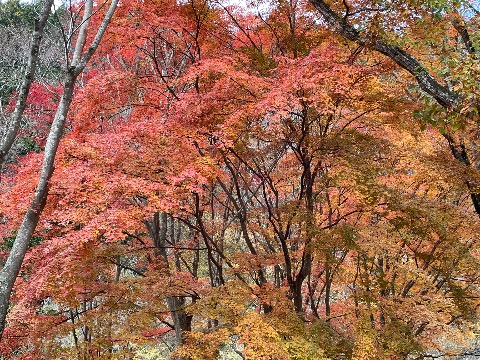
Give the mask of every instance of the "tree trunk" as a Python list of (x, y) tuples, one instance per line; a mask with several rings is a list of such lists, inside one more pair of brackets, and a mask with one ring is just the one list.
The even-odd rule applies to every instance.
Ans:
[(337, 32), (346, 38), (368, 48), (373, 49), (387, 56), (404, 69), (413, 75), (422, 89), (436, 99), (439, 104), (446, 108), (454, 106), (458, 102), (459, 98), (457, 94), (439, 83), (429, 74), (425, 67), (412, 56), (399, 47), (388, 44), (381, 39), (370, 41), (368, 39), (362, 38), (360, 32), (351, 25), (343, 18), (336, 13), (322, 0), (309, 0), (324, 18), (328, 24), (334, 27)]
[(54, 120), (47, 140), (42, 168), (40, 177), (32, 203), (25, 216), (17, 232), (16, 238), (8, 258), (3, 268), (0, 272), (0, 339), (5, 326), (5, 318), (7, 313), (11, 291), (16, 278), (20, 270), (31, 237), (37, 225), (41, 213), (45, 205), (48, 193), (48, 182), (53, 172), (55, 155), (59, 144), (60, 139), (63, 133), (65, 121), (73, 95), (75, 80), (74, 74), (69, 73), (65, 86), (63, 94), (56, 112)]
[[(167, 232), (168, 218), (165, 212), (158, 212), (154, 214), (153, 219), (145, 221), (146, 226), (153, 243), (156, 249), (156, 255), (161, 257), (165, 263), (167, 271), (170, 272), (170, 268), (168, 260), (168, 254), (166, 249), (167, 243)], [(187, 315), (184, 310), (185, 306), (185, 300), (183, 297), (175, 296), (170, 296), (166, 298), (167, 305), (173, 321), (173, 326), (175, 331), (176, 345), (179, 346), (183, 344), (183, 331), (191, 331), (191, 316)]]

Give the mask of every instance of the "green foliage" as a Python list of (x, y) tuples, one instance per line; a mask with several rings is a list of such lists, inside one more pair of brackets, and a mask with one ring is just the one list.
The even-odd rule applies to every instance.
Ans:
[(246, 56), (248, 60), (245, 65), (264, 76), (268, 76), (271, 70), (273, 70), (277, 65), (274, 59), (270, 56), (262, 51), (251, 46), (246, 48), (246, 46), (240, 49)]
[[(42, 5), (42, 1), (27, 2), (16, 0), (0, 1), (0, 43), (2, 43), (2, 51), (0, 55), (0, 101), (7, 101), (18, 88), (22, 80), (31, 38), (35, 21), (38, 17)], [(64, 43), (60, 29), (61, 24), (66, 18), (67, 10), (62, 6), (51, 13), (45, 29), (40, 51), (39, 61), (36, 72), (36, 79), (48, 83), (57, 83), (61, 74)]]
[[(3, 251), (9, 251), (12, 249), (14, 242), (16, 238), (16, 231), (13, 231), (11, 236), (4, 238), (2, 243), (0, 243), (0, 249)], [(35, 235), (30, 238), (28, 247), (33, 247), (40, 244), (44, 239), (42, 236)]]
[(25, 136), (23, 137), (19, 137), (16, 142), (15, 149), (19, 155), (26, 155), (31, 152), (35, 152), (38, 153), (42, 150), (38, 143), (33, 139), (29, 137)]
[(165, 347), (163, 348), (160, 346), (154, 346), (148, 345), (146, 346), (139, 346), (137, 350), (135, 352), (134, 359), (137, 360), (166, 360), (167, 358), (168, 351)]
[(8, 0), (8, 1), (0, 3), (0, 27), (27, 27), (33, 29), (34, 22), (38, 14), (40, 7), (41, 3), (37, 1), (32, 3), (20, 1), (21, 0)]

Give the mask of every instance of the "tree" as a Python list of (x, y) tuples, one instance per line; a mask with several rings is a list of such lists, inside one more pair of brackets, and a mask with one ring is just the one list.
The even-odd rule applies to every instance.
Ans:
[[(117, 1), (113, 0), (95, 36), (87, 50), (83, 53), (87, 38), (87, 33), (93, 10), (93, 1), (87, 1), (76, 41), (72, 58), (68, 60), (64, 83), (64, 90), (58, 106), (46, 144), (42, 168), (33, 200), (17, 232), (15, 240), (9, 255), (0, 273), (0, 338), (5, 326), (5, 320), (9, 305), (10, 295), (25, 255), (31, 237), (37, 225), (40, 214), (45, 204), (48, 193), (48, 182), (53, 172), (54, 161), (60, 139), (63, 133), (66, 119), (73, 96), (75, 82), (96, 50), (117, 5)], [(13, 139), (18, 131), (20, 119), (26, 104), (26, 100), (33, 78), (38, 54), (39, 44), (53, 1), (48, 1), (43, 9), (38, 27), (33, 36), (31, 55), (19, 99), (13, 116), (13, 120), (7, 132), (2, 152), (2, 161), (13, 143)]]
[[(479, 222), (465, 198), (469, 193), (462, 178), (475, 179), (477, 175), (448, 156), (449, 148), (433, 130), (420, 131), (421, 121), (411, 115), (420, 109), (417, 92), (405, 97), (403, 86), (394, 80), (400, 76), (391, 62), (374, 53), (364, 53), (323, 29), (306, 2), (278, 2), (267, 15), (256, 15), (240, 9), (197, 1), (182, 3), (168, 1), (157, 3), (124, 2), (107, 30), (109, 39), (99, 50), (73, 104), (73, 130), (64, 137), (37, 235), (44, 239), (27, 254), (10, 313), (9, 333), (18, 336), (31, 357), (69, 357), (88, 358), (139, 356), (149, 350), (173, 358), (215, 358), (227, 355), (250, 359), (394, 358), (421, 357), (426, 349), (442, 349), (442, 336), (460, 342), (469, 332), (476, 317), (478, 290), (477, 234)], [(40, 156), (34, 153), (22, 159), (11, 187), (4, 190), (0, 199), (10, 221), (16, 222), (18, 209), (28, 207), (30, 201), (18, 189), (30, 185)], [(7, 221), (2, 229), (8, 235), (12, 227)], [(12, 349), (22, 348), (12, 340)]]
[[(420, 88), (446, 110), (442, 111), (435, 107), (424, 113), (425, 120), (433, 124), (440, 123), (441, 133), (447, 141), (455, 159), (467, 167), (478, 170), (476, 156), (478, 146), (473, 138), (464, 140), (453, 133), (454, 129), (460, 127), (470, 128), (478, 115), (478, 110), (475, 106), (476, 90), (467, 85), (475, 74), (464, 72), (465, 67), (469, 67), (474, 61), (477, 46), (469, 33), (469, 28), (476, 25), (478, 12), (470, 1), (460, 2), (443, 1), (436, 3), (426, 2), (419, 7), (415, 2), (403, 4), (398, 9), (393, 3), (387, 2), (383, 6), (377, 7), (361, 3), (343, 4), (344, 17), (340, 16), (325, 1), (313, 0), (311, 2), (323, 17), (339, 34), (363, 47), (375, 50), (390, 58), (398, 65), (414, 76)], [(433, 34), (444, 30), (448, 25), (457, 32), (452, 37), (460, 37), (463, 47), (452, 45), (442, 46), (430, 37), (424, 39), (443, 51), (439, 53), (430, 47), (426, 50), (433, 56), (439, 56), (434, 66), (441, 67), (442, 83), (436, 79), (432, 72), (412, 55), (394, 42), (408, 42), (408, 37), (412, 35), (412, 41), (417, 41), (416, 26), (420, 25), (426, 28), (429, 22), (438, 29), (429, 27)], [(395, 32), (394, 26), (384, 27), (381, 19), (393, 13), (399, 15), (395, 23), (405, 19), (405, 28), (412, 28), (412, 31), (405, 31), (406, 36)], [(480, 215), (480, 198), (474, 181), (468, 179), (464, 182), (471, 192), (470, 196), (476, 212)], [(368, 21), (361, 24), (368, 30), (364, 35), (348, 20), (358, 21), (360, 14), (371, 14), (374, 20), (368, 25)], [(468, 15), (461, 15), (461, 12), (467, 13), (471, 11), (476, 14), (467, 21)], [(446, 43), (450, 42), (447, 31), (446, 35), (439, 38)], [(389, 36), (393, 38), (393, 44), (386, 40)], [(470, 55), (463, 60), (465, 53)], [(406, 19), (400, 14), (407, 14)], [(420, 37), (425, 32), (420, 30)]]

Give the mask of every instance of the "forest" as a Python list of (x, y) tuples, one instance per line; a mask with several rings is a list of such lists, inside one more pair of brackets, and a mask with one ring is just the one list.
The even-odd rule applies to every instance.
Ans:
[(65, 2), (5, 0), (0, 3), (0, 359), (335, 360), (456, 359), (473, 353), (480, 326), (480, 4), (475, 0), (78, 0)]

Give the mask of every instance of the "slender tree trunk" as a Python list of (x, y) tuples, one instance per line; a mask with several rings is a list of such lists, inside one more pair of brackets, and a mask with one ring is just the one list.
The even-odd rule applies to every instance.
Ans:
[(60, 139), (63, 133), (66, 116), (73, 96), (73, 91), (75, 80), (74, 75), (70, 73), (65, 84), (64, 93), (61, 99), (47, 140), (42, 168), (40, 177), (33, 200), (17, 232), (16, 238), (8, 258), (3, 268), (0, 272), (0, 337), (3, 332), (5, 324), (4, 320), (7, 313), (11, 291), (16, 278), (20, 270), (31, 237), (37, 225), (41, 213), (45, 205), (48, 192), (48, 182), (53, 172), (55, 155), (57, 150)]
[[(156, 212), (151, 220), (145, 221), (145, 224), (156, 249), (157, 256), (161, 257), (165, 263), (168, 272), (170, 272), (170, 267), (168, 261), (168, 254), (166, 249), (167, 241), (167, 232), (168, 218), (166, 212)], [(178, 296), (170, 296), (166, 298), (167, 305), (173, 321), (173, 326), (175, 331), (176, 345), (179, 346), (183, 344), (183, 331), (187, 331), (191, 330), (191, 317), (186, 314), (184, 310), (185, 304), (185, 299)], [(171, 225), (174, 225), (172, 221)]]
[(117, 5), (118, 0), (113, 0), (102, 22), (92, 43), (83, 56), (82, 55), (92, 9), (93, 0), (89, 0), (85, 8), (84, 14), (77, 41), (82, 46), (76, 46), (72, 62), (67, 71), (64, 84), (64, 91), (57, 108), (53, 122), (47, 139), (40, 176), (32, 202), (17, 232), (16, 238), (8, 258), (0, 273), (0, 340), (5, 326), (5, 321), (8, 310), (11, 293), (15, 280), (18, 275), (32, 235), (37, 225), (41, 213), (46, 203), (48, 192), (48, 182), (53, 173), (55, 156), (65, 127), (65, 122), (73, 96), (76, 78), (84, 70), (85, 66), (97, 48)]

